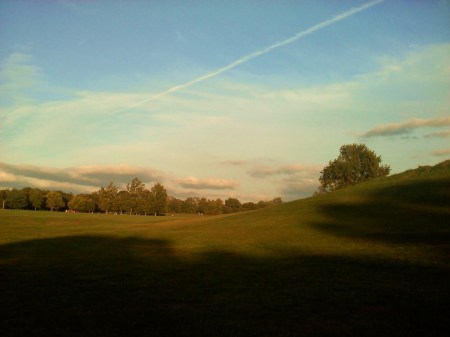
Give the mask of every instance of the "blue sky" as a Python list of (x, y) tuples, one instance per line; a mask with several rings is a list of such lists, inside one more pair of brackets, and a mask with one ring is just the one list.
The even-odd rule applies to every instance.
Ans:
[(243, 201), (265, 200), (280, 196), (286, 201), (308, 196), (317, 189), (320, 170), (338, 155), (340, 145), (363, 142), (380, 155), (395, 173), (422, 165), (435, 164), (450, 157), (450, 1), (227, 1), (10, 1), (0, 0), (0, 188), (33, 186), (77, 193), (94, 191), (112, 181), (121, 186), (136, 176), (150, 186), (157, 181), (163, 183), (171, 194), (178, 197), (203, 196), (210, 198), (236, 197)]

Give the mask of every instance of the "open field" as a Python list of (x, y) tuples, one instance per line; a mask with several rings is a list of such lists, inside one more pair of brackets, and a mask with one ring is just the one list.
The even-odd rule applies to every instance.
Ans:
[(450, 331), (450, 176), (447, 171), (436, 174), (406, 174), (375, 181), (329, 194), (284, 204), (273, 208), (227, 216), (196, 216), (152, 217), (0, 210), (0, 278), (1, 332), (3, 336), (63, 335), (68, 336), (309, 336), (438, 336)]

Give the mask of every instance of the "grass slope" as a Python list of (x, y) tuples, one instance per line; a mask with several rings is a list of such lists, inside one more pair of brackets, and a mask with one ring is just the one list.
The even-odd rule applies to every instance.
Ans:
[(149, 217), (0, 210), (0, 330), (3, 336), (63, 335), (68, 336), (315, 336), (410, 336), (414, 335), (443, 336), (449, 331), (450, 285), (450, 165), (446, 162), (436, 167), (416, 170), (363, 184), (329, 194), (284, 204), (274, 208), (234, 215), (209, 217), (189, 216)]

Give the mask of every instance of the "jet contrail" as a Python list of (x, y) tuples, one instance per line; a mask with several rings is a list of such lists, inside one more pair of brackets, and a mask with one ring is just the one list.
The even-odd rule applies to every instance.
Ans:
[(229, 64), (216, 70), (194, 79), (183, 84), (177, 85), (146, 99), (133, 104), (121, 110), (125, 110), (133, 108), (165, 96), (191, 86), (195, 84), (216, 76), (222, 73), (232, 69), (255, 58), (265, 54), (273, 50), (292, 43), (303, 37), (311, 34), (314, 32), (333, 24), (345, 19), (355, 14), (385, 1), (386, 0), (375, 0), (349, 10), (343, 13), (337, 15), (332, 18), (317, 24), (286, 39), (282, 40), (260, 50), (256, 51), (244, 56)]

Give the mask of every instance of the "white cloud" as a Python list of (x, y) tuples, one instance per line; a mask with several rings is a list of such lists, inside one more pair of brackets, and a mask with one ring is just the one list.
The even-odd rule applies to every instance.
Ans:
[(368, 138), (380, 136), (389, 136), (403, 134), (408, 133), (415, 129), (427, 127), (445, 127), (450, 125), (450, 117), (437, 117), (439, 118), (422, 119), (418, 118), (414, 118), (410, 120), (398, 123), (393, 123), (381, 125), (375, 127), (361, 135), (361, 138)]
[(0, 86), (1, 98), (0, 102), (3, 104), (17, 106), (21, 104), (29, 103), (33, 101), (32, 93), (41, 83), (43, 75), (41, 69), (33, 63), (35, 58), (30, 54), (16, 51), (9, 55), (9, 57), (4, 60), (0, 66)]

